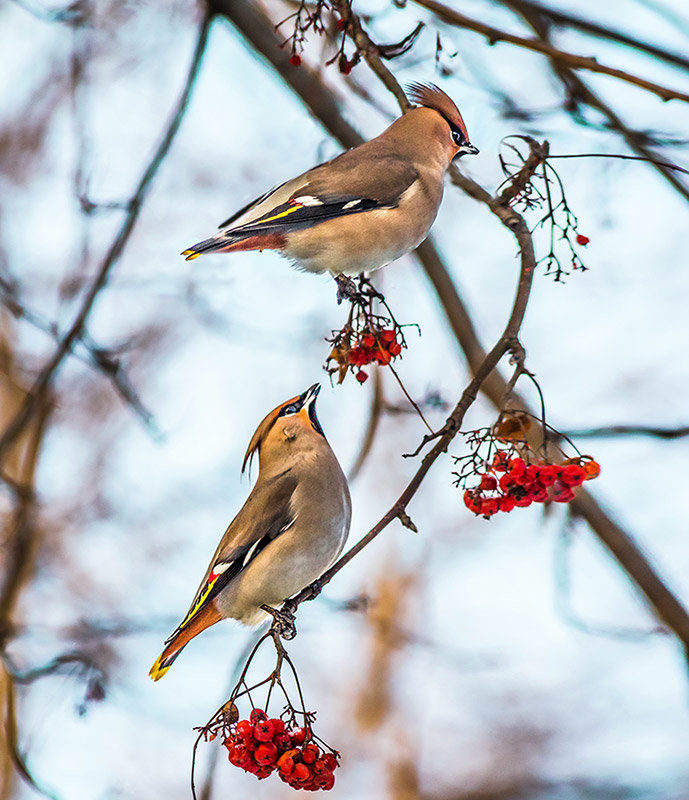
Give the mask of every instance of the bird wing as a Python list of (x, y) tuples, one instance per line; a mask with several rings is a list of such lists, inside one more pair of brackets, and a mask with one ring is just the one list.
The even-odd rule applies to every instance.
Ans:
[(277, 187), (243, 208), (220, 226), (222, 233), (232, 236), (253, 236), (265, 234), (285, 233), (349, 214), (396, 207), (404, 193), (419, 177), (415, 168), (406, 159), (387, 153), (382, 153), (373, 141), (345, 153)]
[(291, 474), (291, 470), (287, 470), (279, 475), (264, 481), (259, 480), (242, 508), (230, 524), (221, 540), (187, 613), (177, 628), (165, 642), (170, 642), (205, 607), (271, 542), (294, 524), (295, 517), (291, 509), (291, 499), (297, 484), (296, 478)]

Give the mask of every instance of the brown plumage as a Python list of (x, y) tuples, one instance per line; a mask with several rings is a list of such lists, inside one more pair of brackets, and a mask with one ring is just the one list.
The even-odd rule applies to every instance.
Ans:
[(317, 419), (314, 405), (320, 386), (316, 384), (302, 394), (278, 406), (262, 420), (252, 438), (245, 456), (243, 470), (255, 453), (259, 460), (259, 476), (247, 500), (224, 534), (200, 584), (186, 616), (166, 642), (165, 648), (151, 669), (150, 676), (156, 681), (165, 674), (186, 644), (204, 630), (224, 618), (234, 618), (246, 624), (256, 624), (266, 617), (262, 604), (275, 607), (320, 576), (339, 555), (349, 532), (351, 505), (346, 479)]
[(469, 141), (467, 130), (459, 110), (444, 92), (432, 84), (412, 84), (409, 91), (411, 99), (418, 105), (393, 123), (380, 135), (283, 184), (242, 209), (223, 223), (218, 233), (183, 252), (189, 261), (204, 253), (274, 249), (293, 261), (298, 268), (317, 273), (329, 272), (335, 276), (356, 274), (376, 269), (395, 260), (415, 247), (425, 238), (436, 216), (442, 197), (444, 175), (451, 161), (458, 155), (479, 152)]

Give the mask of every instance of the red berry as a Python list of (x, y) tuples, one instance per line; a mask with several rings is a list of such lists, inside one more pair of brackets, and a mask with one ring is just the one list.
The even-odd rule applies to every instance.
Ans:
[(275, 735), (273, 741), (280, 752), (285, 751), (290, 749), (292, 745), (292, 741), (290, 735), (286, 732)]
[(302, 760), (307, 764), (313, 764), (320, 755), (320, 751), (318, 746), (312, 743), (304, 745), (301, 752)]
[(243, 739), (247, 739), (253, 736), (254, 727), (249, 720), (240, 720), (236, 726), (236, 734)]
[(500, 476), (499, 482), (499, 486), (502, 491), (506, 492), (515, 486), (516, 486), (516, 482), (513, 476), (508, 473), (506, 473)]
[(562, 491), (554, 494), (552, 498), (554, 502), (558, 502), (563, 503), (569, 502), (574, 498), (574, 494), (570, 487), (567, 489)]
[(533, 502), (531, 496), (525, 495), (521, 497), (514, 497), (515, 502), (515, 506), (522, 507), (527, 507)]
[(538, 479), (542, 486), (548, 487), (552, 485), (557, 478), (558, 470), (554, 465), (541, 465), (538, 474)]
[(362, 344), (366, 347), (374, 347), (376, 342), (375, 343), (375, 338), (373, 334), (369, 333), (362, 338)]
[(495, 490), (498, 485), (497, 479), (491, 475), (484, 474), (481, 478), (479, 486), (480, 490)]
[(298, 763), (294, 767), (290, 776), (292, 780), (302, 783), (311, 779), (313, 775), (312, 771), (306, 764)]
[(577, 234), (576, 239), (577, 244), (583, 246), (587, 245), (590, 241), (589, 237), (586, 236), (582, 234)]
[(508, 463), (508, 469), (511, 476), (516, 479), (521, 476), (525, 474), (526, 470), (526, 466), (525, 462), (522, 458), (518, 457), (511, 459)]
[(255, 725), (253, 735), (260, 742), (267, 742), (271, 741), (274, 735), (274, 727), (270, 720), (267, 719), (263, 720), (259, 720)]
[(479, 513), (484, 516), (489, 517), (497, 513), (499, 509), (498, 498), (484, 498), (481, 504)]
[(299, 66), (301, 63), (301, 58), (298, 54), (294, 53), (290, 58), (290, 64), (294, 66)]
[(242, 766), (243, 764), (251, 759), (251, 755), (245, 746), (241, 744), (236, 744), (229, 748), (228, 755), (229, 761), (236, 766)]
[(527, 489), (527, 495), (531, 498), (533, 502), (541, 503), (546, 501), (548, 497), (548, 493), (546, 488), (538, 484), (531, 484)]
[(252, 725), (254, 725), (261, 720), (267, 720), (268, 716), (262, 709), (254, 708), (251, 713), (249, 719)]
[(338, 765), (336, 753), (326, 753), (321, 757), (325, 765), (329, 770), (334, 771)]
[(271, 742), (261, 743), (254, 753), (254, 758), (258, 764), (262, 766), (274, 764), (276, 762), (278, 755), (277, 747)]
[(503, 451), (499, 451), (495, 453), (492, 463), (492, 466), (494, 470), (501, 472), (505, 472), (508, 468), (508, 464), (509, 460), (507, 454)]
[(579, 486), (586, 478), (586, 472), (584, 468), (575, 464), (569, 464), (563, 467), (561, 477), (562, 482), (569, 486)]
[(498, 502), (500, 511), (507, 512), (511, 511), (515, 506), (515, 498), (509, 495), (506, 495), (499, 498)]
[(389, 352), (380, 348), (379, 348), (375, 355), (375, 359), (377, 360), (379, 364), (384, 365), (389, 364), (391, 360), (391, 356)]
[(345, 29), (343, 28), (347, 25), (344, 19), (341, 18), (337, 20), (337, 29), (340, 30)]
[(401, 352), (402, 348), (401, 344), (397, 342), (393, 342), (387, 346), (388, 352), (394, 357), (398, 356)]
[(291, 738), (293, 745), (300, 745), (306, 740), (307, 734), (307, 729), (302, 727), (301, 728), (297, 728), (291, 731)]
[(280, 772), (285, 775), (290, 775), (295, 765), (294, 756), (298, 754), (299, 750), (293, 749), (284, 753), (278, 758), (277, 767)]
[(475, 490), (466, 490), (463, 497), (464, 503), (467, 508), (476, 514), (480, 513), (480, 509), (482, 498), (477, 494)]
[(279, 718), (271, 718), (270, 722), (273, 726), (274, 731), (276, 736), (285, 732), (286, 728), (285, 722)]
[(315, 775), (319, 775), (331, 771), (326, 765), (322, 757), (314, 761), (311, 767)]
[(386, 329), (381, 331), (380, 338), (383, 343), (389, 343), (394, 342), (396, 338), (396, 332), (392, 329)]
[(363, 384), (368, 378), (369, 377), (367, 373), (362, 370), (359, 370), (355, 375), (356, 380), (360, 383)]

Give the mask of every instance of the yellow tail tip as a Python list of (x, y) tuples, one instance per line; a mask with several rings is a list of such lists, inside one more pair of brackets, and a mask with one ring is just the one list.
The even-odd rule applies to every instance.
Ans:
[(162, 666), (163, 662), (162, 654), (156, 661), (150, 670), (149, 675), (153, 681), (157, 681), (164, 676), (169, 669), (171, 665), (166, 666)]
[(191, 249), (189, 249), (182, 252), (181, 255), (186, 256), (186, 261), (192, 260), (199, 257), (201, 254)]

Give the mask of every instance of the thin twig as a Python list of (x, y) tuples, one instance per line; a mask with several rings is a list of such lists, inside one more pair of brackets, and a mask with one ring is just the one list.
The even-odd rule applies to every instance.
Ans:
[(16, 439), (44, 400), (55, 376), (68, 354), (83, 334), (98, 295), (106, 284), (113, 269), (119, 260), (129, 239), (152, 184), (153, 180), (164, 160), (179, 129), (195, 84), (205, 50), (212, 18), (208, 12), (202, 22), (184, 87), (170, 121), (167, 125), (161, 141), (144, 172), (128, 205), (126, 216), (105, 255), (72, 323), (60, 342), (53, 356), (43, 369), (29, 391), (23, 404), (0, 438), (0, 460), (6, 450)]
[(581, 70), (607, 75), (637, 86), (657, 95), (666, 101), (676, 99), (689, 103), (689, 94), (664, 86), (628, 72), (601, 64), (595, 57), (583, 56), (558, 49), (539, 38), (528, 38), (512, 34), (469, 17), (436, 0), (412, 0), (417, 4), (434, 13), (438, 18), (447, 23), (464, 29), (473, 31), (485, 37), (491, 45), (502, 41), (542, 54), (572, 69)]

